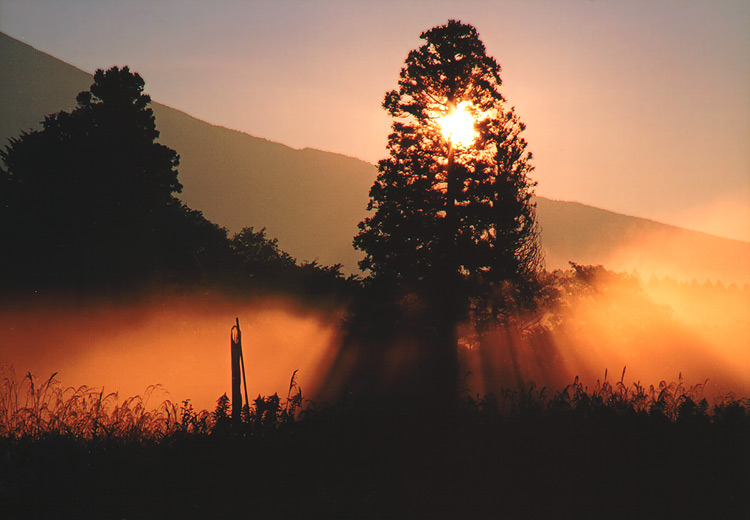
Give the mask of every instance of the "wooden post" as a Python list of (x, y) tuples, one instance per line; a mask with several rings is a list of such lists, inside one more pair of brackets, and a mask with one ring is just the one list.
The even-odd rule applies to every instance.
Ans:
[(236, 325), (232, 327), (230, 336), (231, 348), (232, 391), (232, 422), (235, 427), (239, 425), (241, 417), (242, 400), (240, 382), (241, 375), (240, 370), (240, 362), (242, 355), (241, 338), (241, 334), (238, 317), (236, 320)]

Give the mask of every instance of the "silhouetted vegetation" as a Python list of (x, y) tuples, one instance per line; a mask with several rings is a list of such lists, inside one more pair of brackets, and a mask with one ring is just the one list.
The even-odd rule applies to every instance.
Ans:
[(325, 267), (314, 262), (301, 264), (278, 248), (277, 241), (249, 227), (229, 238), (227, 230), (207, 220), (200, 211), (189, 208), (175, 196), (183, 189), (178, 179), (179, 157), (175, 151), (155, 141), (159, 135), (142, 78), (127, 68), (114, 68), (96, 73), (90, 90), (79, 93), (75, 110), (46, 116), (41, 130), (21, 133), (0, 154), (4, 167), (0, 169), (0, 242), (4, 250), (0, 258), (0, 289), (25, 294), (66, 289), (86, 294), (102, 290), (131, 292), (138, 287), (208, 283), (236, 287), (271, 289), (317, 294), (333, 290), (350, 291), (357, 282), (344, 278), (339, 266)]
[(0, 266), (4, 282), (41, 289), (59, 285), (92, 288), (104, 284), (123, 284), (172, 272), (184, 276), (195, 269), (195, 264), (221, 244), (222, 233), (219, 229), (180, 203), (172, 194), (181, 192), (176, 170), (179, 160), (176, 152), (154, 141), (158, 136), (148, 95), (143, 94), (143, 79), (126, 68), (97, 71), (90, 91), (81, 92), (77, 98), (78, 106), (71, 112), (62, 112), (45, 117), (42, 130), (21, 134), (1, 154), (5, 168), (0, 171), (0, 206), (2, 210), (2, 240), (6, 253)]
[[(370, 294), (387, 300), (373, 305), (399, 305), (393, 300), (407, 294), (419, 301), (419, 318), (410, 320), (409, 327), (422, 326), (421, 335), (434, 352), (424, 360), (428, 379), (443, 387), (447, 397), (454, 392), (457, 372), (456, 347), (456, 324), (469, 313), (476, 319), (498, 320), (507, 304), (507, 288), (512, 287), (517, 303), (533, 304), (542, 263), (531, 181), (528, 176), (532, 169), (525, 139), (520, 136), (525, 127), (500, 92), (500, 66), (487, 53), (474, 27), (453, 20), (422, 33), (423, 46), (410, 52), (398, 80), (399, 89), (386, 93), (383, 106), (394, 120), (388, 140), (389, 158), (379, 161), (377, 180), (371, 189), (368, 209), (373, 213), (361, 223), (353, 245), (367, 254), (359, 265), (371, 274), (370, 284), (382, 286)], [(477, 136), (469, 143), (453, 142), (439, 122), (459, 109), (466, 110)]]
[[(474, 26), (454, 21), (422, 33), (424, 45), (410, 53), (400, 74), (399, 89), (387, 93), (383, 105), (394, 120), (388, 143), (389, 158), (380, 161), (378, 177), (370, 192), (369, 210), (374, 214), (360, 224), (360, 233), (354, 240), (354, 246), (367, 252), (361, 268), (370, 271), (376, 280), (400, 284), (419, 294), (435, 297), (435, 285), (445, 286), (455, 276), (459, 282), (457, 298), (488, 298), (492, 283), (512, 281), (526, 288), (534, 282), (541, 267), (541, 256), (532, 197), (534, 184), (528, 176), (532, 169), (526, 141), (520, 136), (525, 127), (500, 92), (500, 65), (488, 56)], [(456, 109), (462, 103), (469, 103), (477, 138), (470, 144), (460, 145), (445, 136), (438, 120)]]
[[(240, 427), (231, 428), (227, 395), (218, 399), (215, 412), (195, 411), (189, 403), (149, 403), (149, 395), (123, 400), (88, 389), (63, 389), (53, 377), (41, 384), (29, 375), (19, 383), (11, 371), (5, 371), (0, 394), (0, 494), (5, 518), (75, 517), (80, 518), (202, 518), (237, 513), (266, 518), (471, 518), (505, 516), (520, 518), (581, 517), (598, 516), (603, 507), (614, 518), (668, 516), (739, 518), (750, 510), (747, 497), (750, 426), (750, 400), (725, 397), (708, 404), (700, 386), (685, 388), (680, 381), (651, 389), (605, 381), (589, 390), (576, 381), (555, 394), (530, 384), (483, 397), (464, 395), (456, 407), (434, 416), (394, 414), (388, 403), (346, 396), (334, 405), (304, 403), (294, 377), (286, 399), (259, 396), (243, 411)], [(405, 409), (418, 410), (424, 404), (404, 395)]]
[[(318, 300), (347, 298), (350, 302), (342, 346), (331, 368), (333, 404), (306, 402), (293, 374), (286, 397), (257, 395), (233, 421), (227, 394), (220, 396), (213, 412), (158, 399), (158, 386), (128, 400), (87, 387), (63, 388), (53, 376), (42, 382), (6, 371), (0, 386), (0, 509), (4, 518), (88, 517), (95, 518), (220, 518), (236, 512), (260, 518), (552, 518), (607, 515), (617, 517), (692, 516), (734, 518), (750, 513), (746, 496), (750, 455), (750, 401), (727, 396), (709, 403), (700, 386), (685, 387), (681, 381), (650, 386), (603, 380), (590, 390), (577, 379), (557, 392), (535, 384), (514, 356), (521, 348), (531, 351), (543, 376), (557, 361), (550, 336), (559, 331), (570, 334), (579, 324), (565, 314), (574, 306), (593, 302), (604, 309), (628, 302), (637, 311), (619, 320), (642, 327), (646, 313), (671, 325), (669, 309), (647, 297), (641, 280), (596, 266), (572, 264), (570, 272), (542, 272), (530, 164), (522, 124), (499, 92), (500, 71), (471, 26), (452, 21), (422, 34), (426, 44), (409, 54), (397, 90), (387, 94), (383, 105), (396, 120), (371, 196), (373, 215), (362, 223), (354, 244), (367, 253), (361, 266), (372, 275), (365, 281), (314, 261), (298, 262), (261, 228), (246, 227), (233, 236), (179, 200), (178, 153), (161, 144), (142, 78), (125, 67), (96, 72), (91, 90), (79, 94), (76, 109), (47, 116), (41, 130), (21, 134), (0, 153), (0, 291), (28, 296), (39, 291), (130, 292), (141, 286), (201, 285), (233, 290), (288, 292)], [(477, 118), (475, 147), (462, 150), (441, 136), (434, 120), (470, 100)], [(455, 390), (460, 363), (478, 355), (485, 371), (482, 392)], [(684, 296), (686, 285), (652, 279), (646, 286)], [(497, 359), (518, 384), (501, 386)], [(747, 304), (746, 289), (721, 288)], [(498, 345), (508, 343), (509, 360), (497, 354)], [(463, 347), (457, 355), (458, 326)], [(637, 339), (638, 326), (627, 329)]]

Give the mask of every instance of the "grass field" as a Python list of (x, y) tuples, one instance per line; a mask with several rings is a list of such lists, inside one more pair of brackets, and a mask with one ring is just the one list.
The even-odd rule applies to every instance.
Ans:
[(680, 382), (648, 388), (605, 381), (588, 390), (576, 381), (556, 394), (530, 386), (482, 397), (465, 395), (440, 412), (408, 397), (347, 397), (334, 404), (305, 402), (293, 379), (287, 397), (259, 397), (243, 412), (240, 423), (232, 425), (228, 400), (222, 396), (213, 412), (193, 410), (189, 403), (158, 402), (159, 388), (151, 388), (143, 395), (123, 400), (86, 388), (64, 388), (53, 377), (41, 382), (28, 375), (22, 378), (5, 368), (0, 396), (0, 502), (4, 518), (289, 518), (746, 518), (750, 510), (748, 495), (750, 459), (750, 412), (748, 400), (727, 397), (711, 403), (700, 397), (701, 387), (684, 388)]

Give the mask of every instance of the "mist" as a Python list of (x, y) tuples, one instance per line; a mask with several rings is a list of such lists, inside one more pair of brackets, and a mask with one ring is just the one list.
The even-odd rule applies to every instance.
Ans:
[[(560, 391), (577, 379), (591, 390), (606, 380), (612, 384), (620, 381), (632, 390), (636, 384), (647, 390), (674, 383), (686, 390), (693, 389), (695, 396), (712, 400), (732, 395), (750, 395), (750, 287), (707, 282), (687, 282), (668, 277), (643, 280), (637, 275), (609, 271), (601, 267), (579, 266), (580, 271), (555, 272), (549, 278), (542, 305), (536, 311), (514, 312), (507, 320), (479, 327), (470, 321), (461, 324), (458, 331), (459, 389), (465, 395), (499, 394), (506, 389), (528, 388), (531, 383), (550, 392)], [(348, 388), (368, 388), (407, 396), (423, 389), (430, 347), (408, 330), (382, 344), (361, 337), (342, 341), (323, 363), (326, 367), (322, 390), (327, 398), (333, 399)]]
[(682, 282), (672, 278), (652, 278), (646, 283), (636, 275), (618, 274), (599, 268), (584, 268), (583, 277), (568, 273), (558, 280), (558, 297), (552, 306), (540, 314), (519, 317), (508, 325), (491, 327), (481, 340), (469, 324), (465, 328), (463, 356), (466, 376), (465, 389), (481, 394), (526, 385), (533, 381), (539, 387), (545, 386), (551, 391), (558, 391), (578, 377), (584, 385), (593, 388), (607, 377), (610, 383), (622, 381), (627, 386), (659, 387), (661, 383), (682, 383), (685, 388), (694, 386), (701, 396), (713, 399), (729, 395), (748, 395), (750, 388), (750, 289), (711, 283)]
[[(119, 393), (120, 398), (143, 394), (149, 385), (161, 385), (150, 403), (157, 407), (164, 398), (178, 403), (188, 398), (196, 408), (213, 410), (218, 397), (231, 391), (230, 331), (236, 317), (240, 319), (249, 396), (278, 394), (285, 398), (293, 371), (306, 399), (336, 399), (360, 377), (378, 381), (378, 388), (408, 388), (407, 380), (419, 385), (420, 370), (431, 351), (416, 338), (405, 337), (374, 349), (360, 344), (342, 346), (346, 309), (276, 297), (239, 297), (217, 292), (193, 292), (158, 294), (126, 302), (71, 302), (62, 299), (7, 305), (0, 311), (0, 365), (12, 366), (19, 379), (29, 372), (42, 381), (54, 374), (64, 387), (86, 386)], [(554, 298), (538, 314), (518, 314), (508, 324), (491, 326), (480, 333), (471, 322), (461, 325), (459, 351), (461, 388), (472, 395), (517, 388), (533, 382), (554, 392), (578, 378), (592, 388), (607, 375), (610, 381), (658, 386), (661, 381), (703, 386), (702, 396), (713, 398), (728, 394), (750, 395), (750, 288), (710, 283), (686, 282), (664, 277), (644, 281), (636, 276), (591, 268), (583, 276), (558, 272)]]
[(44, 381), (53, 374), (64, 387), (85, 386), (104, 389), (105, 393), (118, 392), (120, 399), (143, 394), (149, 385), (160, 385), (149, 403), (157, 407), (165, 398), (177, 403), (189, 398), (196, 409), (212, 409), (223, 392), (231, 396), (230, 331), (236, 316), (240, 322), (249, 396), (278, 394), (285, 398), (292, 374), (298, 369), (297, 382), (305, 392), (326, 349), (330, 347), (335, 336), (337, 314), (329, 310), (324, 314), (284, 298), (240, 298), (218, 293), (191, 292), (182, 294), (156, 295), (126, 303), (96, 302), (72, 303), (56, 300), (2, 309), (0, 316), (0, 365), (12, 365), (18, 379), (29, 373)]

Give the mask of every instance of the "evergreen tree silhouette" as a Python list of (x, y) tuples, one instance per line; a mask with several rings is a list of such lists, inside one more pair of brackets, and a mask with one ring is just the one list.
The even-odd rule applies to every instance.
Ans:
[(143, 93), (144, 80), (126, 67), (97, 70), (91, 89), (77, 95), (77, 106), (70, 112), (63, 111), (46, 117), (40, 130), (21, 133), (0, 154), (4, 166), (0, 171), (0, 233), (5, 252), (0, 260), (0, 268), (6, 284), (36, 287), (67, 285), (90, 287), (105, 284), (123, 285), (132, 280), (162, 275), (168, 272), (194, 271), (200, 268), (200, 256), (213, 249), (228, 249), (225, 231), (204, 219), (201, 213), (185, 207), (174, 195), (182, 190), (177, 171), (179, 157), (175, 151), (155, 141), (158, 136), (149, 96)]
[[(479, 317), (497, 316), (508, 295), (505, 285), (515, 286), (517, 292), (532, 294), (541, 265), (532, 181), (527, 177), (532, 170), (527, 144), (521, 134), (525, 127), (501, 93), (500, 65), (488, 56), (474, 26), (452, 20), (421, 34), (425, 44), (410, 52), (400, 73), (399, 88), (386, 94), (383, 106), (394, 119), (388, 141), (389, 157), (380, 161), (378, 178), (371, 189), (368, 209), (373, 213), (361, 223), (353, 245), (366, 253), (359, 267), (370, 272), (373, 285), (391, 288), (391, 295), (407, 292), (418, 295), (426, 305), (433, 324), (436, 364), (445, 366), (444, 372), (455, 369), (455, 324), (469, 308)], [(439, 121), (459, 108), (469, 111), (473, 119), (476, 136), (472, 144), (456, 143), (445, 135)]]

